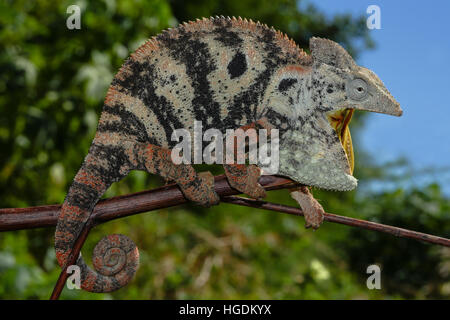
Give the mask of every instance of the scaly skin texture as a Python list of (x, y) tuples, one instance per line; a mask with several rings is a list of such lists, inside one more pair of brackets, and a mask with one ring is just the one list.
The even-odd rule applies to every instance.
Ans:
[[(169, 156), (176, 143), (170, 139), (174, 129), (188, 129), (193, 136), (194, 121), (202, 121), (203, 130), (214, 128), (224, 133), (228, 129), (259, 127), (279, 129), (280, 138), (280, 174), (306, 185), (338, 190), (348, 190), (356, 187), (356, 180), (350, 175), (348, 158), (335, 131), (327, 121), (327, 113), (345, 108), (364, 109), (398, 115), (402, 111), (376, 76), (368, 70), (357, 66), (343, 48), (330, 40), (311, 38), (312, 56), (305, 54), (293, 41), (274, 29), (251, 21), (233, 18), (216, 17), (183, 24), (177, 28), (166, 31), (148, 41), (129, 57), (114, 78), (107, 94), (96, 134), (88, 153), (69, 190), (60, 214), (55, 235), (56, 255), (60, 266), (64, 267), (74, 243), (98, 201), (111, 184), (123, 178), (132, 170), (142, 170), (175, 181), (188, 199), (204, 206), (216, 205), (220, 200), (213, 187), (213, 177), (209, 172), (197, 173), (190, 164), (175, 165)], [(93, 262), (97, 272), (89, 268), (80, 256), (77, 263), (81, 268), (81, 285), (83, 289), (94, 292), (109, 292), (120, 288), (131, 280), (138, 265), (138, 252), (132, 241), (123, 236), (115, 235), (104, 238), (94, 252)], [(258, 181), (260, 170), (258, 166), (225, 165), (225, 171), (231, 186), (255, 198), (265, 197), (265, 193)], [(318, 228), (323, 210), (307, 189), (297, 189), (293, 194), (305, 212), (307, 225)], [(371, 94), (363, 97), (357, 93), (362, 85), (355, 78), (365, 82), (364, 89)]]

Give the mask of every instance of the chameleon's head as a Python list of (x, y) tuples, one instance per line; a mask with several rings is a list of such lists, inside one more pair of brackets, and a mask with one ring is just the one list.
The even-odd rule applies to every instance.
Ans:
[[(290, 86), (288, 94), (294, 102), (289, 109), (292, 115), (290, 129), (281, 137), (280, 148), (280, 165), (279, 174), (287, 176), (300, 183), (326, 189), (339, 190), (350, 190), (356, 187), (357, 181), (353, 176), (353, 150), (348, 124), (355, 109), (365, 110), (399, 116), (403, 113), (398, 103), (390, 94), (381, 81), (374, 73), (367, 69), (356, 65), (351, 56), (341, 46), (334, 42), (326, 39), (312, 38), (309, 43), (313, 60), (312, 68), (309, 73), (309, 80), (288, 80), (295, 84)], [(282, 77), (293, 77), (290, 70), (288, 75)], [(284, 106), (277, 109), (284, 111)], [(287, 80), (281, 80), (286, 84)]]
[(321, 102), (325, 108), (329, 108), (334, 111), (346, 108), (369, 111), (399, 116), (403, 113), (399, 104), (391, 95), (377, 75), (368, 69), (357, 65), (347, 51), (338, 44), (328, 39), (314, 38), (310, 38), (310, 48), (313, 59), (313, 71), (312, 75), (314, 84), (313, 88), (317, 101)]

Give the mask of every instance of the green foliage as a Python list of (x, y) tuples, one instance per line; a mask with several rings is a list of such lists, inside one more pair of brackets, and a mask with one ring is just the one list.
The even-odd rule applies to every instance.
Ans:
[[(72, 179), (87, 151), (94, 134), (103, 99), (111, 79), (126, 57), (149, 37), (182, 21), (213, 15), (235, 15), (259, 20), (285, 32), (306, 49), (309, 36), (321, 36), (339, 41), (356, 56), (359, 49), (373, 47), (363, 18), (343, 15), (328, 19), (312, 5), (300, 12), (297, 0), (224, 1), (79, 1), (82, 11), (81, 30), (67, 30), (66, 25), (68, 1), (2, 1), (0, 6), (0, 207), (20, 207), (62, 202)], [(209, 210), (189, 205), (135, 216), (108, 223), (93, 230), (83, 250), (85, 258), (89, 261), (94, 244), (105, 234), (122, 233), (131, 237), (140, 247), (141, 266), (134, 281), (128, 287), (111, 294), (92, 294), (77, 290), (64, 290), (61, 298), (74, 299), (240, 298), (309, 299), (337, 298), (442, 298), (450, 296), (449, 267), (449, 251), (372, 232), (327, 224), (315, 232), (303, 228), (304, 219), (275, 213), (223, 204)], [(436, 185), (421, 190), (374, 194), (350, 192), (346, 193), (314, 192), (327, 211), (370, 219), (449, 237), (449, 200), (440, 193)], [(53, 249), (53, 228), (0, 234), (0, 298), (48, 298), (59, 273)], [(129, 177), (111, 187), (105, 196), (109, 197), (154, 187), (162, 182), (142, 172), (133, 172)], [(365, 268), (375, 262), (382, 266), (383, 290), (367, 290)], [(357, 148), (363, 161), (357, 163), (357, 173), (361, 180), (383, 176), (382, 170), (371, 165), (365, 151)], [(270, 193), (269, 200), (294, 205), (287, 192), (279, 191)], [(352, 126), (359, 128), (362, 123), (360, 115)], [(357, 40), (363, 40), (364, 48), (354, 47)]]

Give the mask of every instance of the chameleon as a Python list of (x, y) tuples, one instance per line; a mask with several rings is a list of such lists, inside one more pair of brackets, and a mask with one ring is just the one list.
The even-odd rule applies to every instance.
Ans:
[[(214, 189), (214, 177), (209, 171), (197, 173), (190, 164), (173, 164), (170, 155), (176, 142), (171, 139), (174, 129), (184, 128), (192, 133), (194, 121), (201, 121), (205, 129), (214, 128), (224, 132), (228, 129), (245, 128), (278, 128), (280, 137), (279, 152), (279, 175), (285, 176), (303, 185), (290, 191), (305, 213), (306, 226), (316, 228), (323, 222), (323, 209), (307, 187), (341, 191), (353, 190), (358, 184), (353, 175), (353, 151), (348, 125), (354, 110), (363, 110), (400, 116), (402, 111), (398, 102), (394, 99), (378, 77), (370, 70), (357, 65), (344, 48), (331, 40), (314, 37), (310, 38), (310, 55), (284, 34), (259, 22), (240, 18), (222, 16), (198, 19), (164, 31), (150, 39), (129, 56), (114, 77), (107, 92), (96, 133), (88, 152), (68, 191), (58, 218), (55, 236), (56, 257), (60, 266), (65, 267), (74, 244), (98, 201), (111, 184), (120, 180), (133, 170), (142, 170), (175, 182), (188, 200), (206, 207), (218, 204), (220, 199)], [(80, 268), (82, 289), (93, 292), (111, 292), (127, 284), (133, 277), (138, 267), (139, 252), (132, 240), (122, 235), (111, 235), (103, 238), (95, 248), (93, 258), (94, 270), (86, 264), (80, 254), (76, 263)], [(265, 191), (258, 182), (262, 169), (254, 164), (223, 164), (224, 170), (231, 187), (255, 199), (265, 198)]]

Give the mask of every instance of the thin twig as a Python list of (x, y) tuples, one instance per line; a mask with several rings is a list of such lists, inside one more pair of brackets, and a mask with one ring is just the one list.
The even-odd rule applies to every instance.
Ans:
[(66, 282), (68, 277), (67, 268), (70, 266), (75, 264), (78, 258), (83, 245), (86, 240), (89, 233), (93, 226), (92, 220), (88, 220), (88, 221), (83, 228), (81, 233), (76, 240), (68, 259), (68, 261), (66, 265), (61, 271), (50, 298), (50, 300), (58, 300)]
[[(329, 213), (324, 213), (324, 219), (325, 221), (347, 225), (390, 234), (398, 237), (407, 238), (440, 245), (450, 247), (450, 239), (436, 236), (401, 228), (363, 220), (338, 215)], [(235, 196), (228, 196), (221, 199), (224, 202), (230, 203), (238, 205), (268, 210), (295, 215), (303, 216), (304, 214), (300, 208), (293, 207), (257, 200)]]

